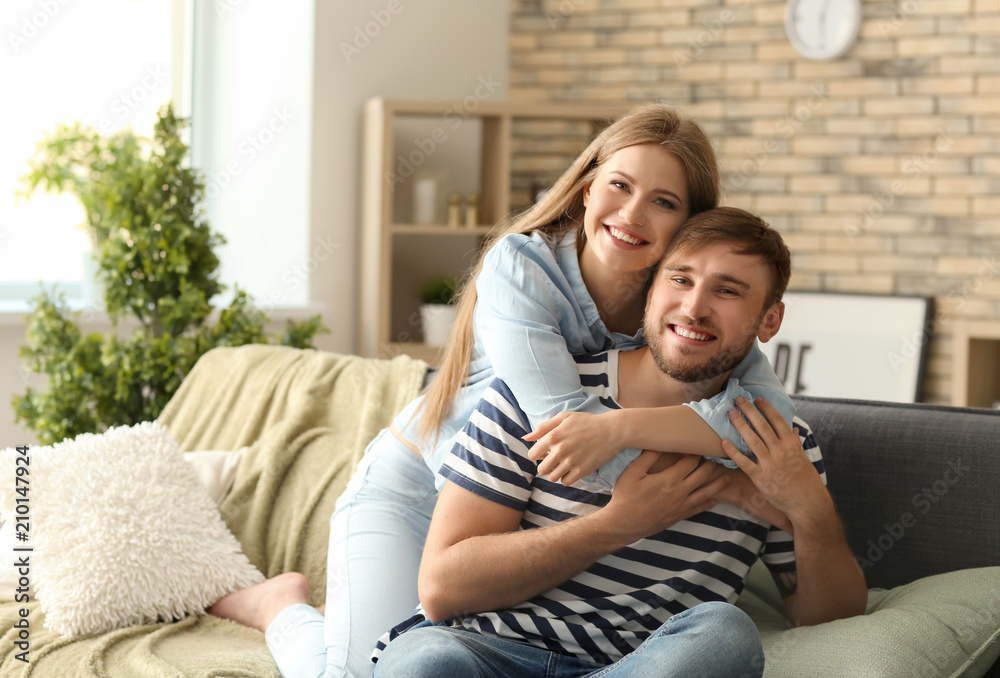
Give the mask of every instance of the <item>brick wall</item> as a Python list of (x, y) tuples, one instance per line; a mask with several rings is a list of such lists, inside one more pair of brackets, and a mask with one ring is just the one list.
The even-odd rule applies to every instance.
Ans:
[(511, 100), (567, 102), (621, 102), (668, 101), (697, 118), (716, 143), (725, 172), (726, 203), (755, 211), (781, 230), (794, 254), (791, 289), (934, 295), (937, 309), (923, 401), (948, 403), (951, 399), (951, 331), (956, 318), (1000, 319), (1000, 3), (996, 0), (862, 0), (864, 18), (858, 40), (844, 58), (819, 63), (798, 56), (784, 34), (785, 3), (766, 0), (511, 0)]

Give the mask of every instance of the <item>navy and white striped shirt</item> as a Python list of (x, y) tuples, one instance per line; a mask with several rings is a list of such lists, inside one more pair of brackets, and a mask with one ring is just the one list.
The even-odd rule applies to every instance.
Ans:
[[(638, 647), (646, 638), (672, 616), (705, 601), (735, 601), (742, 590), (745, 575), (759, 556), (773, 572), (785, 572), (795, 569), (792, 535), (748, 516), (738, 508), (719, 503), (710, 510), (680, 522), (669, 529), (607, 555), (565, 583), (510, 609), (463, 616), (449, 621), (451, 625), (610, 665)], [(530, 430), (528, 421), (504, 381), (493, 381), (456, 443), (441, 472), (449, 480), (486, 499), (523, 512), (520, 529), (543, 527), (594, 511), (610, 502), (610, 493), (552, 483), (537, 474), (537, 463), (528, 459), (529, 444), (520, 439)], [(616, 408), (618, 351), (577, 357), (583, 387)], [(807, 455), (826, 482), (822, 459), (815, 439), (801, 420), (795, 420)], [(419, 608), (415, 617), (397, 626), (379, 646), (424, 618)]]

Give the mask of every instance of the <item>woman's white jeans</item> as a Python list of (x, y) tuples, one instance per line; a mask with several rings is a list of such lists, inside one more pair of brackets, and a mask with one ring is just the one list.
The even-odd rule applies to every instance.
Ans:
[(332, 519), (327, 569), (326, 617), (309, 605), (293, 605), (280, 612), (265, 632), (266, 642), (284, 678), (306, 677), (357, 678), (370, 676), (374, 666), (370, 658), (378, 638), (396, 624), (412, 615), (417, 605), (417, 573), (437, 494), (434, 475), (423, 460), (384, 429), (370, 444), (357, 470), (337, 503)]

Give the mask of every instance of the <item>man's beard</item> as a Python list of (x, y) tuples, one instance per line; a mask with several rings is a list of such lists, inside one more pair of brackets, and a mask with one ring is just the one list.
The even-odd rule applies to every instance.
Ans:
[[(666, 357), (661, 334), (668, 324), (665, 319), (659, 328), (650, 327), (651, 324), (647, 318), (645, 332), (648, 346), (653, 360), (661, 372), (682, 383), (695, 383), (710, 380), (730, 371), (738, 365), (751, 351), (756, 340), (756, 332), (750, 332), (737, 343), (726, 347), (701, 364), (693, 364), (689, 362)], [(685, 322), (693, 327), (700, 327), (695, 323)], [(759, 326), (760, 318), (753, 327)], [(680, 347), (682, 354), (684, 349)]]

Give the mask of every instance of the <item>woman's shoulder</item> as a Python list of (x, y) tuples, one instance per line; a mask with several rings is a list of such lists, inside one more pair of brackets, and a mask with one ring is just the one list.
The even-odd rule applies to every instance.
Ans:
[[(480, 294), (488, 294), (493, 290), (506, 290), (515, 289), (533, 298), (539, 298), (543, 291), (545, 298), (570, 296), (574, 294), (573, 285), (569, 282), (565, 268), (570, 265), (565, 261), (566, 236), (558, 235), (550, 242), (538, 232), (528, 234), (509, 234), (498, 240), (484, 258), (483, 266), (476, 283)], [(575, 249), (571, 249), (572, 254), (575, 260)]]
[(573, 244), (567, 239), (573, 239), (573, 234), (560, 234), (546, 238), (542, 233), (536, 231), (529, 234), (519, 233), (508, 234), (499, 239), (487, 254), (487, 261), (491, 260), (495, 263), (499, 263), (505, 260), (512, 261), (527, 259), (546, 265), (558, 265), (556, 248), (565, 247)]

